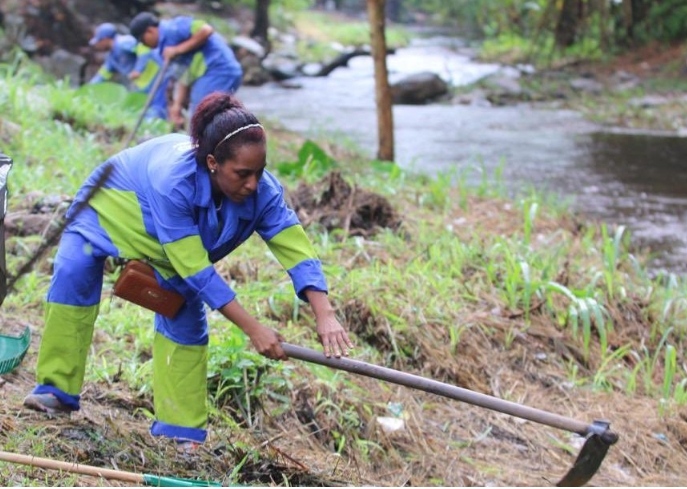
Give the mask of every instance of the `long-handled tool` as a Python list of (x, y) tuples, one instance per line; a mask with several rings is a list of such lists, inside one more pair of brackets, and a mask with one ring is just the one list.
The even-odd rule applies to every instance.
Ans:
[(222, 485), (217, 482), (169, 477), (164, 477), (147, 474), (140, 474), (132, 472), (103, 468), (80, 464), (58, 461), (50, 459), (4, 452), (0, 451), (0, 461), (15, 463), (48, 469), (60, 470), (65, 472), (82, 474), (106, 479), (123, 481), (132, 483), (138, 486), (175, 487), (221, 487)]
[(13, 160), (6, 154), (0, 152), (0, 305), (2, 305), (7, 293), (7, 273), (6, 264), (5, 243), (4, 220), (7, 209), (7, 186), (9, 173), (13, 164)]
[(542, 410), (537, 409), (418, 376), (348, 358), (328, 358), (323, 354), (314, 350), (286, 343), (281, 343), (286, 356), (382, 380), (450, 398), (568, 431), (588, 437), (573, 466), (556, 486), (580, 486), (589, 481), (599, 468), (610, 446), (618, 442), (618, 435), (610, 430), (610, 422), (599, 420), (589, 424)]
[(150, 90), (143, 109), (140, 114), (138, 119), (132, 131), (127, 138), (124, 145), (124, 149), (128, 148), (140, 126), (145, 115), (166, 75), (170, 62), (169, 60), (165, 60), (159, 71), (154, 83)]

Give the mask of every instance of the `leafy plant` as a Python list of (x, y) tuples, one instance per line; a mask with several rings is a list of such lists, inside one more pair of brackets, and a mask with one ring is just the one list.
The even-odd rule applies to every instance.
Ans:
[(324, 151), (321, 147), (311, 140), (307, 140), (301, 147), (298, 153), (298, 160), (291, 162), (282, 162), (275, 165), (276, 169), (279, 174), (296, 178), (304, 177), (309, 180), (316, 180), (320, 178), (329, 171), (337, 167), (336, 161)]
[(226, 335), (210, 342), (209, 350), (208, 375), (210, 396), (217, 407), (228, 406), (236, 419), (243, 419), (250, 427), (254, 423), (257, 412), (267, 396), (285, 409), (289, 404), (289, 398), (283, 394), (290, 385), (288, 378), (292, 366), (274, 362), (251, 350), (243, 333), (232, 328)]

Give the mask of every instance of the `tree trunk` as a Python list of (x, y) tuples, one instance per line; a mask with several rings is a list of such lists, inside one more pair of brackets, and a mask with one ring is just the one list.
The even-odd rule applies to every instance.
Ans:
[(255, 19), (254, 27), (251, 33), (251, 37), (255, 38), (266, 44), (268, 43), (269, 15), (270, 0), (256, 0)]
[(626, 35), (628, 39), (632, 40), (634, 36), (633, 33), (634, 28), (633, 21), (633, 0), (623, 0), (622, 4), (623, 12), (623, 26), (625, 30)]
[(563, 3), (555, 31), (555, 45), (561, 48), (566, 48), (574, 44), (576, 39), (577, 34), (580, 8), (580, 0), (563, 0)]
[(643, 22), (647, 19), (649, 13), (651, 2), (647, 0), (633, 0), (633, 19), (635, 24)]
[(387, 50), (385, 36), (385, 0), (367, 0), (367, 8), (370, 25), (372, 54), (374, 61), (375, 89), (377, 110), (378, 134), (379, 145), (377, 159), (384, 161), (394, 161), (394, 134), (391, 91), (389, 86), (386, 59)]
[(596, 0), (595, 9), (598, 12), (600, 25), (599, 30), (599, 41), (602, 52), (608, 52), (610, 45), (610, 29), (608, 25), (609, 17), (609, 7), (606, 0)]
[(631, 21), (630, 30), (628, 31), (628, 35), (630, 39), (634, 40), (635, 32), (635, 27), (640, 26), (645, 23), (649, 12), (649, 2), (642, 0), (632, 0), (631, 3), (631, 13), (630, 11)]

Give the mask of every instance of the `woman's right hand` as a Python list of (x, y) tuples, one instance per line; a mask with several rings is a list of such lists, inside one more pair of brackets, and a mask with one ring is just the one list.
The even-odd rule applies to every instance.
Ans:
[(283, 337), (275, 331), (263, 325), (253, 317), (234, 299), (220, 308), (219, 311), (228, 319), (238, 326), (243, 332), (247, 334), (256, 350), (262, 355), (268, 358), (278, 360), (285, 360), (288, 358), (281, 346), (281, 342), (285, 340)]
[(281, 341), (285, 341), (283, 337), (273, 330), (261, 324), (248, 334), (251, 341), (256, 350), (262, 355), (268, 358), (276, 360), (285, 360), (288, 358), (283, 350), (281, 346)]

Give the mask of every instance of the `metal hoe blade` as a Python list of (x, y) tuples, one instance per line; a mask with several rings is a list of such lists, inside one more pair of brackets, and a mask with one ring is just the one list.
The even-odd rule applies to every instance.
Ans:
[(592, 434), (585, 442), (577, 457), (573, 466), (568, 472), (556, 485), (559, 487), (578, 487), (582, 486), (588, 482), (598, 470), (606, 455), (611, 445), (617, 443), (618, 437), (615, 433), (608, 431), (608, 425), (606, 422), (606, 431), (601, 434)]
[(589, 424), (580, 421), (466, 389), (422, 377), (348, 358), (328, 358), (320, 352), (306, 348), (282, 342), (282, 348), (288, 357), (294, 358), (386, 381), (479, 406), (585, 436), (587, 439), (574, 464), (557, 486), (580, 486), (589, 481), (599, 468), (610, 446), (618, 441), (618, 435), (610, 431), (608, 422), (600, 420)]

